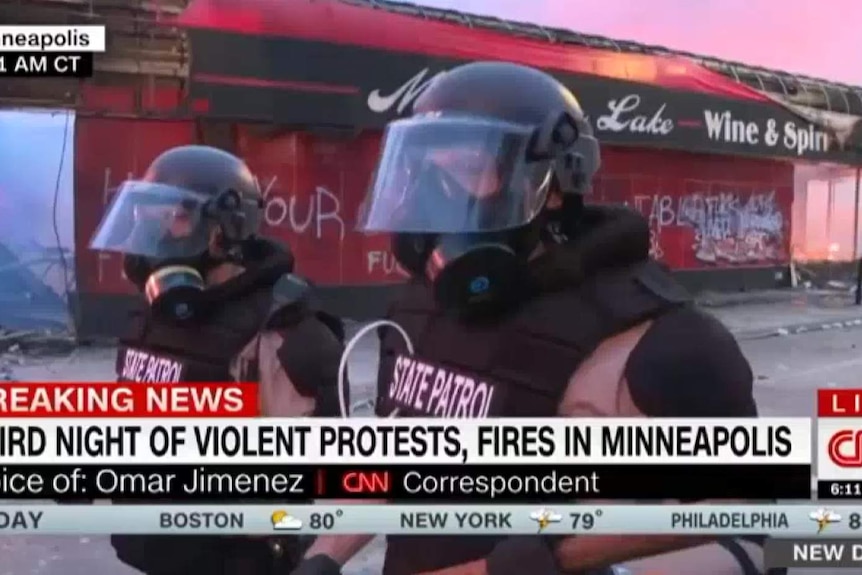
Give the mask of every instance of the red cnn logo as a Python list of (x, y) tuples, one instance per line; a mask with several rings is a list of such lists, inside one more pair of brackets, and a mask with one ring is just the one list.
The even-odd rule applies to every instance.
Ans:
[(385, 494), (389, 493), (391, 486), (391, 474), (387, 471), (350, 471), (343, 474), (341, 483), (342, 489), (345, 493), (356, 494)]
[(862, 468), (862, 430), (853, 431), (848, 429), (839, 431), (833, 434), (828, 443), (828, 453), (829, 457), (834, 464), (841, 467), (858, 468)]

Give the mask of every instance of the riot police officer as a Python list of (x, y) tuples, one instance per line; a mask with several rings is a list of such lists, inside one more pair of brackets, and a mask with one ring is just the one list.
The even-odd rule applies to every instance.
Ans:
[[(142, 353), (179, 364), (180, 369), (171, 371), (179, 382), (258, 381), (263, 416), (337, 416), (336, 369), (342, 350), (343, 332), (341, 322), (315, 309), (307, 283), (293, 274), (294, 260), (287, 247), (258, 236), (264, 204), (256, 179), (242, 160), (224, 151), (205, 146), (185, 146), (167, 150), (152, 163), (142, 179), (123, 183), (90, 243), (92, 249), (123, 254), (125, 276), (138, 288), (146, 305), (134, 315), (128, 335), (121, 339), (116, 366), (119, 381), (149, 377), (146, 370), (124, 373), (125, 356)], [(129, 536), (115, 535), (111, 540), (121, 561), (150, 575), (264, 575), (289, 571), (302, 555), (300, 539)]]
[[(552, 77), (534, 69), (500, 62), (466, 64), (441, 76), (416, 100), (412, 116), (387, 126), (378, 166), (359, 221), (363, 230), (391, 234), (393, 253), (412, 278), (387, 315), (408, 333), (416, 358), (451, 372), (472, 373), (495, 390), (482, 394), (491, 401), (474, 401), (467, 386), (415, 400), (413, 393), (392, 393), (395, 359), (410, 353), (398, 330), (382, 328), (377, 407), (379, 416), (532, 417), (626, 416), (725, 417), (756, 416), (751, 371), (734, 338), (719, 322), (693, 306), (687, 293), (649, 255), (649, 222), (623, 207), (591, 207), (582, 201), (600, 164), (599, 146), (575, 96)], [(683, 536), (581, 536), (561, 539), (429, 536), (388, 537), (383, 575), (435, 574), (468, 575), (603, 573), (624, 562), (630, 573), (688, 573), (750, 575), (763, 572), (758, 544), (734, 539), (717, 543)], [(336, 575), (341, 565), (370, 539), (359, 537), (319, 537), (294, 575)]]

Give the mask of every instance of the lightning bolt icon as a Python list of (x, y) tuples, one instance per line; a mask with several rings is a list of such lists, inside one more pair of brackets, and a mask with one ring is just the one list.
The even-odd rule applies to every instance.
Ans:
[(546, 516), (540, 516), (537, 520), (540, 532), (544, 530), (550, 523), (549, 518)]
[(823, 509), (821, 508), (809, 514), (810, 519), (816, 523), (818, 528), (817, 530), (817, 534), (822, 533), (829, 524), (840, 522), (842, 518), (840, 515), (830, 510)]
[(539, 533), (543, 532), (550, 524), (560, 522), (562, 518), (560, 514), (543, 508), (533, 512), (530, 514), (530, 518), (537, 523)]

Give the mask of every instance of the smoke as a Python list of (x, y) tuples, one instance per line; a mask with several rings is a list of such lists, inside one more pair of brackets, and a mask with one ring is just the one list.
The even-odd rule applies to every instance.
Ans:
[[(67, 289), (72, 289), (74, 280), (73, 225), (74, 115), (61, 112), (1, 111), (0, 116), (0, 230), (0, 328), (23, 329), (65, 325), (67, 318), (64, 300)], [(59, 247), (65, 251), (66, 270), (60, 264)], [(56, 207), (57, 225), (55, 231), (54, 220), (55, 192), (57, 197)]]
[[(0, 116), (0, 142), (3, 142), (0, 162), (0, 241), (17, 250), (27, 251), (41, 247), (56, 248), (58, 242), (54, 231), (52, 208), (58, 176), (60, 181), (57, 215), (61, 246), (70, 250), (73, 243), (73, 222), (72, 187), (74, 163), (74, 118), (69, 118), (69, 129), (66, 131), (66, 112), (1, 111)], [(66, 149), (63, 153), (63, 131), (67, 132)]]

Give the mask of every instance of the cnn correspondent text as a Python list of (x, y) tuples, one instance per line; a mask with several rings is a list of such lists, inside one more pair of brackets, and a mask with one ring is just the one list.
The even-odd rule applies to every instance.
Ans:
[(396, 501), (457, 501), (478, 499), (508, 501), (567, 501), (577, 498), (628, 499), (730, 499), (807, 498), (811, 470), (810, 421), (797, 418), (685, 420), (582, 418), (463, 420), (417, 419), (257, 419), (257, 388), (254, 384), (216, 382), (211, 384), (12, 384), (0, 387), (0, 498), (204, 500), (222, 496), (246, 500), (385, 499)]

